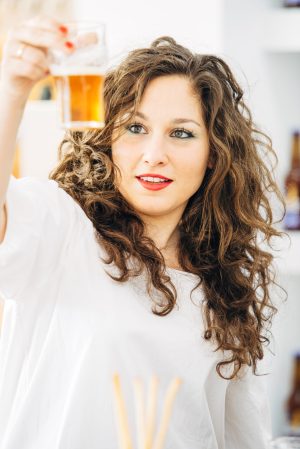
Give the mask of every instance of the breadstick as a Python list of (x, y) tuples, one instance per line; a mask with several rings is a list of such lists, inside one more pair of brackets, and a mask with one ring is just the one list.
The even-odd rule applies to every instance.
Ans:
[(114, 373), (113, 380), (113, 386), (114, 390), (116, 407), (117, 419), (119, 427), (119, 435), (120, 449), (133, 449), (132, 441), (130, 435), (128, 419), (126, 410), (124, 398), (122, 392), (119, 375)]
[(182, 379), (175, 378), (170, 384), (166, 393), (161, 422), (159, 431), (158, 431), (153, 449), (163, 449), (163, 446), (165, 439), (169, 422), (171, 415), (172, 407)]
[(158, 383), (158, 376), (152, 376), (151, 378), (148, 396), (147, 410), (146, 425), (146, 449), (152, 449), (153, 441), (153, 437), (155, 429), (155, 423), (157, 403)]
[(145, 405), (143, 387), (141, 380), (137, 378), (138, 379), (134, 379), (133, 384), (135, 396), (136, 416), (137, 443), (137, 449), (145, 449)]

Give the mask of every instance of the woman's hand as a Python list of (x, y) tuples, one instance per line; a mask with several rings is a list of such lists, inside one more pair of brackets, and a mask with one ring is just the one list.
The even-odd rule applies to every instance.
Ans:
[(67, 43), (67, 30), (62, 23), (48, 17), (37, 17), (22, 24), (11, 31), (5, 44), (1, 70), (0, 84), (1, 96), (1, 101), (3, 96), (7, 96), (13, 100), (25, 104), (31, 90), (35, 84), (49, 74), (49, 62), (47, 57), (49, 49), (58, 48), (70, 53), (71, 44)]

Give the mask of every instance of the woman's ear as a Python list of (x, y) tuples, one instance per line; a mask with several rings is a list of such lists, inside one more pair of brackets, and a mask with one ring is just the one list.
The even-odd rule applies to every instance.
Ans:
[(210, 160), (209, 160), (207, 165), (207, 169), (208, 168), (212, 169), (213, 167), (213, 162)]
[(211, 148), (210, 149), (208, 155), (208, 157), (207, 168), (212, 169), (214, 166), (214, 158), (215, 160), (214, 154)]

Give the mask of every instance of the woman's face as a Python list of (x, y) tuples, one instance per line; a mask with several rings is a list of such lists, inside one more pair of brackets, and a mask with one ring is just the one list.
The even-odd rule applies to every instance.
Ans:
[[(208, 164), (209, 150), (208, 134), (202, 116), (202, 109), (198, 99), (192, 92), (190, 82), (186, 77), (175, 75), (162, 76), (151, 81), (146, 88), (136, 115), (125, 131), (112, 146), (112, 157), (115, 164), (120, 168), (121, 178), (117, 180), (118, 189), (124, 197), (134, 208), (140, 216), (155, 217), (172, 217), (179, 222), (189, 199), (198, 189), (202, 182)], [(171, 181), (162, 182), (160, 177), (164, 177)]]

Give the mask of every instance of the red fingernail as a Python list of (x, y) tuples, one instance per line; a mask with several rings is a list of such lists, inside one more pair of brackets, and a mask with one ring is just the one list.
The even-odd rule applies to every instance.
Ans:
[(69, 49), (73, 49), (74, 48), (74, 44), (72, 42), (68, 41), (66, 43), (65, 41), (65, 46)]
[(68, 33), (68, 28), (63, 25), (62, 24), (59, 28), (60, 31), (65, 34)]
[(47, 75), (51, 74), (50, 73), (50, 70), (46, 70), (45, 73)]

